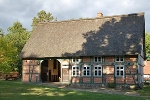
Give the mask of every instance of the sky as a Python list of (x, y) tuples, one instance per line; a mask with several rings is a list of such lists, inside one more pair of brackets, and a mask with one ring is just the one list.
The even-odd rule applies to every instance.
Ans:
[(134, 13), (143, 12), (145, 13), (145, 31), (149, 33), (150, 33), (150, 0), (0, 0), (0, 28), (2, 28), (6, 34), (9, 27), (13, 26), (13, 23), (17, 21), (21, 23), (25, 29), (26, 28), (29, 31), (31, 31), (32, 27), (31, 28), (32, 20), (35, 17), (37, 17), (37, 13), (41, 11), (41, 10), (45, 10), (47, 13), (50, 12), (54, 18), (57, 18), (57, 21), (72, 19), (72, 18), (77, 19), (82, 17), (83, 18), (94, 18), (96, 17), (98, 12), (102, 12), (103, 14), (103, 16), (110, 16), (117, 15)]

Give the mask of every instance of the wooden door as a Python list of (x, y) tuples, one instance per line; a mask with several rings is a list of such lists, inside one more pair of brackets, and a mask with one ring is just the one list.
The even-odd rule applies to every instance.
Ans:
[(67, 68), (62, 68), (62, 81), (65, 82), (69, 82), (69, 69)]

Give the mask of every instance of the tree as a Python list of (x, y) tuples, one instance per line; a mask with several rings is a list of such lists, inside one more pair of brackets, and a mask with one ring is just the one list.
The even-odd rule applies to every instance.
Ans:
[(30, 32), (27, 31), (26, 28), (23, 28), (21, 23), (20, 22), (16, 22), (12, 25), (14, 26), (9, 27), (8, 30), (8, 34), (6, 34), (5, 39), (6, 37), (7, 41), (11, 42), (13, 46), (13, 47), (17, 48), (17, 50), (15, 54), (16, 54), (17, 59), (15, 59), (14, 63), (16, 64), (16, 68), (19, 72), (20, 74), (22, 71), (22, 62), (21, 58), (18, 57), (18, 56), (23, 48), (25, 44), (29, 38), (30, 36)]
[(4, 36), (4, 32), (0, 27), (0, 37), (3, 37)]
[(35, 16), (32, 20), (32, 26), (31, 24), (33, 30), (36, 26), (37, 26), (39, 22), (49, 22), (57, 19), (54, 19), (54, 18), (51, 13), (46, 13), (46, 11), (42, 10), (39, 12), (38, 13), (36, 18)]
[(147, 60), (150, 60), (150, 33), (146, 33), (145, 37), (145, 41), (146, 53), (147, 58), (148, 56)]
[(15, 70), (15, 65), (16, 67), (15, 62), (17, 59), (17, 55), (16, 57), (17, 53), (17, 49), (18, 48), (14, 47), (12, 42), (6, 40), (8, 39), (1, 37), (0, 38), (0, 71), (4, 73), (11, 72), (9, 71)]
[(24, 46), (26, 42), (29, 38), (30, 36), (30, 32), (27, 31), (26, 28), (23, 28), (21, 23), (19, 22), (15, 22), (12, 27), (9, 27), (8, 30), (8, 35), (7, 33), (6, 37), (10, 42), (11, 40), (16, 48), (17, 46), (17, 50), (19, 54), (20, 53)]

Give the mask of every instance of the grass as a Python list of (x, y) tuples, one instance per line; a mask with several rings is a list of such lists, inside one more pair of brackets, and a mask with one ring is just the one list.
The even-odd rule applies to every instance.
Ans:
[(143, 89), (137, 91), (139, 92), (141, 96), (150, 96), (150, 83), (145, 83), (144, 87), (143, 88)]
[(107, 94), (91, 92), (83, 92), (75, 90), (68, 90), (64, 88), (56, 88), (45, 86), (33, 84), (23, 84), (19, 81), (8, 81), (0, 80), (0, 100), (150, 100), (150, 98), (146, 97), (142, 97), (128, 96), (123, 95)]

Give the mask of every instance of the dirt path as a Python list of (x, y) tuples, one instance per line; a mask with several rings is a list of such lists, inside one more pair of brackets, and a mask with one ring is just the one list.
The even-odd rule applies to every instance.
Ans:
[(54, 84), (46, 83), (42, 83), (42, 85), (45, 85), (53, 87), (64, 88), (70, 90), (86, 91), (89, 92), (97, 92), (101, 93), (114, 94), (126, 95), (133, 96), (140, 96), (139, 93), (138, 94), (135, 90), (123, 89), (119, 89), (105, 88), (97, 87), (99, 88), (86, 88), (74, 87), (63, 85)]
[(58, 87), (60, 88), (64, 88), (72, 90), (84, 91), (93, 92), (105, 93), (110, 94), (118, 94), (123, 95), (136, 96), (141, 96), (134, 90), (129, 90), (125, 89), (127, 90), (118, 89), (104, 88), (88, 88), (84, 89), (86, 88), (79, 89), (81, 88), (77, 88), (63, 87)]

